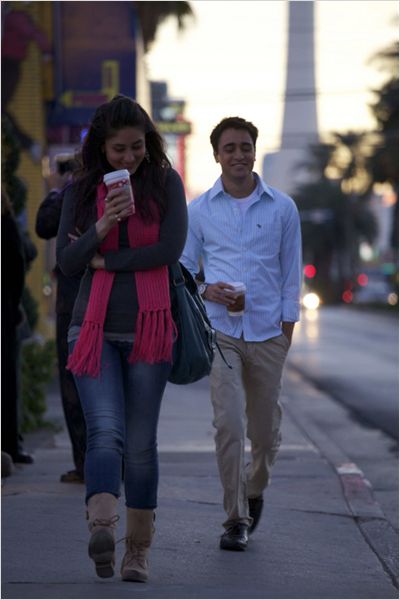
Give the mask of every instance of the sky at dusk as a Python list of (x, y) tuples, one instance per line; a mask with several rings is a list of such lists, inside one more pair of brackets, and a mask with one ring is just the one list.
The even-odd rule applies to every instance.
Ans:
[[(161, 26), (156, 40), (146, 58), (147, 78), (157, 81), (167, 81), (169, 96), (187, 101), (185, 116), (192, 124), (192, 132), (187, 141), (187, 190), (189, 200), (211, 186), (221, 172), (213, 159), (209, 137), (211, 130), (223, 117), (239, 115), (251, 121), (259, 128), (256, 169), (261, 174), (262, 155), (279, 148), (283, 111), (288, 24), (288, 4), (287, 0), (251, 1), (237, 1), (202, 0), (189, 2), (197, 18), (187, 21), (186, 31), (178, 33), (176, 22), (171, 19)], [(398, 2), (391, 0), (348, 1), (322, 0), (315, 3), (315, 31), (314, 36), (318, 119), (320, 132), (372, 129), (374, 125), (368, 105), (374, 98), (369, 90), (380, 87), (386, 76), (370, 58), (398, 39)]]

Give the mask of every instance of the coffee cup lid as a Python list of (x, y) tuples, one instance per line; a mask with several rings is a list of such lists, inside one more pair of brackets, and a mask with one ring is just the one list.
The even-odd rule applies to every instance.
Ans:
[(245, 283), (241, 282), (229, 282), (231, 286), (233, 286), (234, 287), (236, 291), (246, 291), (246, 287)]
[(121, 169), (123, 170), (118, 170), (110, 172), (104, 175), (103, 180), (105, 184), (109, 183), (113, 181), (117, 181), (121, 179), (125, 179), (130, 177), (129, 175), (129, 171), (126, 169)]

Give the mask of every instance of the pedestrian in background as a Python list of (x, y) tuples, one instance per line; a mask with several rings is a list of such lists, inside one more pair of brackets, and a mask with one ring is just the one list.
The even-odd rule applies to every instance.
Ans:
[[(87, 426), (87, 449), (85, 463), (86, 499), (90, 532), (89, 553), (100, 577), (112, 577), (115, 560), (114, 530), (117, 519), (117, 500), (120, 495), (122, 460), (124, 464), (125, 501), (127, 508), (126, 550), (121, 569), (122, 580), (146, 581), (148, 577), (148, 552), (153, 534), (158, 482), (157, 427), (161, 401), (171, 367), (173, 342), (175, 329), (171, 313), (168, 266), (178, 260), (184, 247), (187, 231), (187, 209), (182, 181), (167, 159), (162, 138), (142, 106), (128, 98), (120, 95), (97, 109), (82, 148), (83, 173), (65, 193), (57, 242), (57, 261), (65, 275), (73, 276), (85, 269), (69, 329), (70, 356), (68, 366), (74, 374)], [(112, 171), (125, 169), (129, 172), (134, 199), (130, 194), (130, 186), (107, 189), (102, 176)]]
[[(65, 420), (72, 447), (74, 468), (60, 475), (60, 481), (67, 483), (84, 483), (84, 463), (86, 448), (86, 425), (75, 382), (71, 373), (66, 367), (68, 356), (68, 348), (67, 337), (74, 304), (79, 288), (82, 273), (72, 277), (66, 277), (56, 263), (54, 271), (57, 281), (56, 304), (56, 344), (57, 350), (59, 383), (62, 403)], [(64, 195), (66, 188), (72, 181), (73, 174), (79, 167), (79, 163), (71, 154), (60, 154), (55, 157), (55, 171), (51, 176), (52, 187), (38, 209), (36, 220), (36, 232), (39, 237), (48, 240), (56, 237), (59, 226)]]
[(3, 187), (1, 194), (1, 231), (2, 253), (4, 260), (2, 271), (2, 300), (1, 304), (2, 324), (1, 332), (2, 338), (1, 364), (2, 368), (1, 437), (2, 463), (6, 468), (3, 476), (11, 475), (12, 469), (11, 461), (27, 463), (34, 461), (26, 459), (29, 455), (22, 451), (19, 430), (19, 357), (20, 345), (18, 341), (18, 330), (24, 318), (21, 304), (25, 278), (26, 261), (23, 240), (13, 212), (12, 205)]
[[(210, 138), (216, 162), (220, 164), (222, 173), (212, 188), (190, 203), (188, 237), (181, 261), (194, 275), (198, 274), (201, 260), (205, 281), (198, 285), (210, 318), (217, 332), (217, 340), (227, 360), (234, 369), (229, 369), (217, 352), (210, 375), (211, 397), (213, 407), (217, 461), (224, 492), (224, 508), (228, 517), (223, 524), (225, 530), (220, 540), (220, 548), (226, 550), (246, 550), (249, 535), (257, 526), (263, 507), (263, 493), (270, 480), (271, 472), (280, 444), (281, 408), (279, 402), (282, 371), (290, 345), (295, 322), (299, 319), (299, 301), (301, 278), (301, 239), (299, 215), (293, 200), (282, 192), (269, 186), (253, 171), (258, 131), (253, 124), (239, 117), (225, 118), (214, 128)], [(233, 313), (237, 296), (233, 283), (246, 284), (244, 312)], [(251, 460), (246, 465), (245, 450), (246, 434), (251, 444)]]

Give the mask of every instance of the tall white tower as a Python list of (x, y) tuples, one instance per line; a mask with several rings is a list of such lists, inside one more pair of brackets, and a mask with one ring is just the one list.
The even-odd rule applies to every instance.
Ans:
[(315, 83), (314, 39), (314, 1), (304, 0), (290, 0), (288, 4), (289, 18), (288, 49), (284, 113), (280, 148), (277, 152), (265, 155), (263, 162), (263, 178), (271, 185), (291, 195), (295, 189), (297, 184), (308, 180), (308, 175), (306, 170), (297, 166), (306, 160), (309, 143), (319, 143)]

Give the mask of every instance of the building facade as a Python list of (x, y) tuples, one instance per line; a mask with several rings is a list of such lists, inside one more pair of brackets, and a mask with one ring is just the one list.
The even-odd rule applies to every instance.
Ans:
[(98, 105), (110, 99), (119, 92), (135, 98), (150, 112), (148, 85), (137, 65), (143, 62), (143, 50), (134, 2), (81, 2), (65, 1), (61, 2), (2, 2), (2, 114), (6, 113), (12, 123), (22, 151), (18, 175), (25, 183), (27, 190), (26, 211), (22, 218), (38, 250), (38, 255), (27, 275), (27, 284), (38, 303), (40, 316), (39, 332), (47, 336), (52, 335), (55, 287), (51, 272), (54, 265), (54, 243), (48, 243), (34, 235), (37, 209), (47, 192), (46, 178), (52, 169), (55, 155), (61, 152), (74, 153), (79, 147), (91, 117)]

